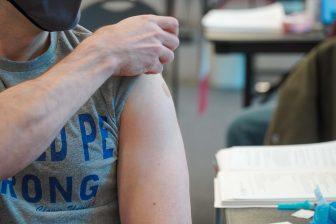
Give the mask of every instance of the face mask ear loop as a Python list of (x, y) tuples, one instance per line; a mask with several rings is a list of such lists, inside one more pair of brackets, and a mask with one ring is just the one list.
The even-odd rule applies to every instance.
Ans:
[(18, 4), (14, 1), (16, 0), (8, 0), (14, 7), (28, 19), (36, 26), (41, 29), (45, 31), (49, 31), (47, 30), (39, 25), (39, 24), (34, 21), (34, 19), (32, 19)]

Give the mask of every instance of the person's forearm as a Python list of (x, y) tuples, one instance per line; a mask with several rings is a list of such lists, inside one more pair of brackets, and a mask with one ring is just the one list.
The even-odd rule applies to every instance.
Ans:
[(92, 52), (82, 51), (70, 55), (37, 79), (25, 82), (4, 91), (0, 93), (0, 165), (0, 180), (14, 175), (19, 171), (28, 165), (47, 149), (52, 141), (66, 122), (89, 98), (104, 82), (113, 72), (112, 63), (106, 58), (93, 51)]
[(178, 32), (178, 21), (173, 18), (146, 15), (129, 18), (114, 25), (103, 27), (86, 39), (66, 58), (37, 79), (25, 82), (0, 93), (0, 179), (12, 176), (28, 165), (46, 149), (66, 122), (111, 75), (120, 76), (124, 75), (131, 76), (142, 74), (153, 74), (162, 72), (163, 64), (171, 62), (174, 57), (173, 51), (178, 47), (179, 41), (177, 36)]

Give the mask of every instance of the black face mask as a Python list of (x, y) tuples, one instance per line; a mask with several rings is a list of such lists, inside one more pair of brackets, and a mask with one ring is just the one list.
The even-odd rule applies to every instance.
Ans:
[(74, 28), (78, 24), (80, 17), (80, 13), (79, 9), (82, 0), (7, 0), (14, 6), (26, 17), (34, 24), (38, 27), (46, 31), (59, 31), (68, 30)]

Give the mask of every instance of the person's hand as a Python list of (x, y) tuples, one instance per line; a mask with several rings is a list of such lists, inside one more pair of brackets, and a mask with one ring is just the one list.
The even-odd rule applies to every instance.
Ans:
[(120, 22), (114, 25), (106, 26), (98, 30), (91, 36), (87, 42), (94, 45), (96, 49), (104, 54), (108, 55), (110, 62), (114, 64), (114, 68), (113, 75), (122, 76), (131, 76), (143, 74), (154, 74), (161, 73), (163, 69), (163, 65), (172, 62), (174, 58), (174, 51), (179, 45), (179, 41), (178, 37), (179, 27), (178, 20), (174, 18), (150, 15), (143, 15), (141, 16), (131, 17)]

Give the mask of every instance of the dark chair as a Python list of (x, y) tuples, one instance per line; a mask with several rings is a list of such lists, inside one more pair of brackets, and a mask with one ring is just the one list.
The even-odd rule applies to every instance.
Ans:
[[(147, 14), (158, 14), (152, 7), (145, 3), (140, 1), (113, 0), (104, 1), (95, 3), (86, 8), (82, 12), (82, 16), (80, 24), (92, 31), (94, 31), (99, 28), (103, 26), (116, 23), (120, 21), (129, 17), (138, 15)], [(126, 2), (125, 1), (130, 3), (130, 7), (123, 10), (115, 10), (104, 7), (105, 4), (112, 3), (110, 4), (121, 2)]]

